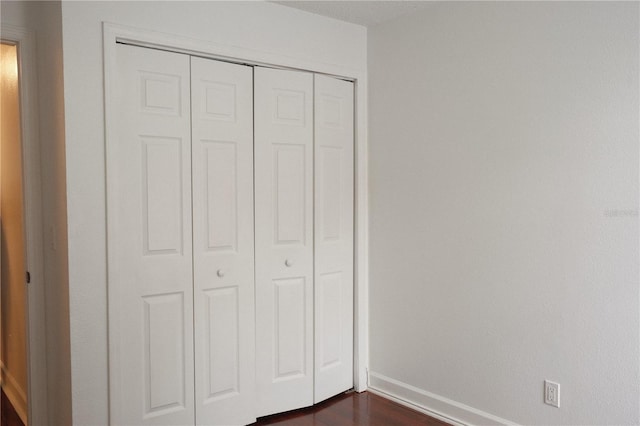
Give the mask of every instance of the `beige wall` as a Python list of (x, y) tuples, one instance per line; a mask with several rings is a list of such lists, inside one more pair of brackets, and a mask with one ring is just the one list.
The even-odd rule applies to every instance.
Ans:
[(1, 131), (0, 142), (1, 160), (0, 175), (1, 265), (1, 299), (2, 349), (0, 353), (0, 359), (2, 363), (2, 381), (5, 392), (23, 419), (26, 415), (27, 374), (26, 353), (26, 321), (25, 312), (26, 292), (24, 276), (25, 272), (23, 213), (21, 146), (17, 65), (17, 52), (15, 46), (3, 44), (0, 46), (1, 66), (0, 91), (0, 111)]

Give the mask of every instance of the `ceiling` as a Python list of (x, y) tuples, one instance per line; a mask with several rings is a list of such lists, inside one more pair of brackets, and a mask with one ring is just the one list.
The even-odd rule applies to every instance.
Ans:
[(365, 26), (372, 26), (384, 22), (429, 6), (430, 2), (425, 0), (421, 1), (394, 0), (378, 1), (349, 0), (337, 1), (310, 1), (290, 0), (288, 1), (272, 1), (275, 3), (295, 8), (309, 12)]

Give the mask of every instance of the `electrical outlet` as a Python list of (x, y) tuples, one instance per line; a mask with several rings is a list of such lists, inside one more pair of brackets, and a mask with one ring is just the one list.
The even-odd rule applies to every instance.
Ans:
[(556, 407), (560, 407), (560, 384), (546, 380), (544, 382), (544, 403)]

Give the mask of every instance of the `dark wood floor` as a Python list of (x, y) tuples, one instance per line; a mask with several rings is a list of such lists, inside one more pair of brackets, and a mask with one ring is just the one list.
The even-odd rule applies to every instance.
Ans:
[[(312, 407), (261, 418), (251, 426), (275, 425), (290, 426), (418, 426), (450, 426), (446, 423), (368, 392), (359, 393), (351, 392), (339, 395)], [(0, 413), (0, 426), (25, 426), (2, 391)]]
[(352, 392), (339, 395), (312, 407), (260, 418), (253, 426), (273, 425), (294, 426), (404, 426), (408, 425), (439, 426), (449, 426), (449, 424), (433, 418), (379, 396), (367, 392), (359, 393)]
[(1, 391), (0, 406), (0, 426), (25, 426), (5, 394), (4, 391)]

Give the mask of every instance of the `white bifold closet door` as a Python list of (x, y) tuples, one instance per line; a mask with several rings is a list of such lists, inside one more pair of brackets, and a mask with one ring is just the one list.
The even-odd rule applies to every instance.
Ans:
[(353, 353), (354, 225), (354, 122), (353, 83), (334, 78), (316, 74), (314, 87), (315, 119), (314, 161), (315, 191), (314, 216), (315, 251), (314, 255), (315, 359), (314, 404), (353, 387)]
[(110, 388), (111, 423), (118, 425), (145, 425), (194, 424), (193, 292), (192, 253), (190, 75), (189, 56), (122, 45), (117, 46), (118, 71), (116, 95), (118, 110), (115, 122), (117, 142), (108, 146), (108, 233), (109, 279)]
[(107, 147), (110, 371), (111, 423), (124, 425), (248, 424), (254, 420), (254, 349), (253, 228), (252, 71), (249, 67), (190, 57), (186, 55), (123, 45), (117, 45), (117, 72), (114, 83), (117, 112), (113, 118), (116, 133)]
[(152, 49), (118, 44), (116, 50), (117, 69), (110, 81), (114, 90), (106, 95), (117, 107), (111, 110), (107, 154), (107, 216), (111, 424), (118, 425), (239, 425), (252, 423), (256, 417), (308, 406), (353, 387), (353, 83), (306, 72), (245, 66)]
[(352, 387), (353, 378), (353, 85), (349, 82), (308, 73), (257, 67), (255, 71), (255, 140), (256, 263), (256, 349), (257, 415), (261, 416), (311, 405)]
[(191, 62), (193, 222), (195, 358), (195, 375), (196, 425), (223, 425), (246, 424), (254, 422), (255, 351), (253, 172), (253, 71), (251, 67), (192, 57)]
[(313, 74), (300, 72), (256, 67), (254, 71), (255, 139), (256, 293), (256, 353), (257, 415), (261, 416), (313, 405), (314, 368), (313, 363), (313, 174)]

